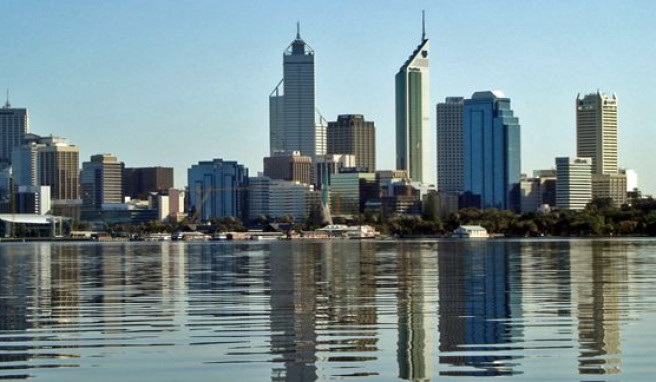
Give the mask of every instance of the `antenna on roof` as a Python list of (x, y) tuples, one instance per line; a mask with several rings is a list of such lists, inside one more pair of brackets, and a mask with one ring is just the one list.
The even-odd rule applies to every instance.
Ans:
[(6, 102), (4, 106), (6, 108), (10, 108), (11, 106), (9, 99), (9, 88), (7, 88), (6, 93)]
[(425, 37), (425, 10), (422, 10), (422, 40), (423, 42), (426, 38)]
[(301, 39), (300, 36), (300, 23), (301, 22), (297, 21), (297, 34), (296, 39), (300, 40)]

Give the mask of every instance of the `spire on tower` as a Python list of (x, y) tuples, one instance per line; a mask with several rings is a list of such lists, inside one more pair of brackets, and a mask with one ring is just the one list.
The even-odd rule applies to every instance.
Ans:
[(299, 40), (301, 39), (300, 34), (300, 23), (301, 22), (297, 21), (297, 32), (296, 39)]
[(9, 90), (7, 87), (6, 96), (6, 102), (4, 106), (4, 108), (10, 108), (11, 106), (9, 99)]
[(422, 10), (422, 41), (426, 40), (425, 27), (425, 10)]

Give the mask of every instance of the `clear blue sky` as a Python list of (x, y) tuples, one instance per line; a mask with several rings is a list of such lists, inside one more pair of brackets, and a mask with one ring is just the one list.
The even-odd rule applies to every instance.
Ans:
[(253, 175), (262, 170), (262, 157), (268, 154), (268, 95), (282, 77), (282, 52), (295, 36), (296, 22), (300, 20), (302, 37), (315, 49), (317, 104), (326, 118), (333, 121), (340, 114), (359, 113), (376, 123), (378, 169), (391, 169), (394, 165), (394, 74), (421, 40), (421, 10), (426, 9), (427, 35), (431, 40), (431, 101), (433, 105), (449, 96), (470, 96), (476, 90), (500, 89), (509, 97), (522, 126), (522, 171), (554, 167), (554, 156), (575, 156), (575, 100), (577, 93), (614, 92), (619, 96), (620, 165), (637, 170), (642, 190), (656, 194), (656, 175), (652, 165), (656, 136), (654, 115), (656, 95), (656, 1), (496, 1), (492, 0), (468, 1), (172, 1), (150, 0), (120, 1), (47, 1), (0, 0), (0, 88), (9, 88), (12, 106), (29, 108), (32, 133), (62, 135), (81, 147), (81, 162), (96, 153), (110, 152), (130, 166), (174, 166), (177, 187), (185, 187), (187, 167), (199, 161), (220, 157), (245, 163)]

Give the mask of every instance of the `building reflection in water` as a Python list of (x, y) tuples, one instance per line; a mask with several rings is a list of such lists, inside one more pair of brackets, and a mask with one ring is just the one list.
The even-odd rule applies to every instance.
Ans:
[(629, 275), (627, 267), (626, 247), (601, 241), (572, 248), (569, 253), (576, 253), (576, 258), (573, 262), (572, 276), (576, 289), (578, 328), (578, 340), (580, 352), (578, 360), (579, 368), (579, 374), (620, 374), (621, 353), (620, 336), (622, 314), (627, 314), (623, 310), (623, 302), (628, 294), (627, 288)]
[(317, 273), (319, 255), (314, 246), (303, 243), (288, 246), (290, 252), (272, 250), (270, 256), (271, 346), (271, 351), (275, 362), (281, 362), (284, 366), (272, 369), (272, 381), (312, 381), (317, 379), (316, 366), (316, 342), (317, 338), (315, 321), (317, 296)]
[(375, 375), (374, 371), (367, 369), (368, 362), (376, 359), (373, 355), (378, 351), (377, 342), (375, 288), (375, 247), (364, 243), (333, 241), (272, 245), (270, 255), (271, 352), (274, 357), (273, 361), (282, 365), (272, 369), (272, 381), (310, 381), (318, 379), (317, 362), (328, 362), (323, 372), (332, 373), (332, 377), (341, 377)]
[(398, 281), (397, 304), (398, 326), (397, 359), (399, 367), (399, 378), (416, 381), (432, 380), (433, 360), (435, 349), (435, 338), (437, 330), (436, 314), (437, 310), (437, 260), (434, 249), (413, 243), (399, 243), (397, 256)]
[(519, 261), (517, 253), (512, 251), (506, 242), (476, 241), (441, 242), (438, 248), (439, 270), (439, 303), (440, 363), (450, 366), (440, 375), (465, 376), (492, 376), (516, 374), (512, 357), (506, 353), (510, 350), (509, 345), (520, 340), (521, 333), (519, 328), (513, 327), (511, 318), (521, 316), (521, 269), (517, 267), (510, 273), (509, 264), (510, 260)]

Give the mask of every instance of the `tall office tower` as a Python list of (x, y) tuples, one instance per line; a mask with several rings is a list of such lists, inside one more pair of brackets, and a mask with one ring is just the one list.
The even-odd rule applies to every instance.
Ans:
[(150, 193), (155, 192), (159, 193), (169, 189), (173, 188), (173, 184), (174, 172), (172, 167), (143, 167), (141, 168), (125, 168), (123, 173), (124, 191), (125, 195), (135, 199), (147, 200)]
[(463, 97), (447, 97), (444, 103), (438, 103), (436, 108), (437, 124), (437, 189), (441, 192), (459, 192), (463, 190), (463, 145), (462, 141), (463, 133), (463, 111), (464, 101)]
[(225, 161), (221, 158), (199, 162), (188, 169), (188, 185), (190, 212), (191, 216), (204, 222), (214, 218), (233, 217), (244, 220), (248, 217), (247, 212), (248, 207), (247, 203), (248, 169), (235, 161)]
[(23, 108), (12, 108), (7, 95), (7, 100), (4, 106), (0, 110), (0, 167), (11, 164), (11, 154), (14, 149), (22, 145), (23, 136), (29, 132), (29, 121), (27, 109)]
[(589, 94), (581, 98), (580, 93), (577, 97), (576, 103), (577, 149), (577, 157), (592, 157), (592, 174), (618, 174), (618, 149), (617, 116), (618, 99), (615, 93), (611, 96), (598, 92), (594, 94)]
[(429, 154), (430, 132), (429, 61), (428, 57), (429, 51), (429, 41), (425, 35), (425, 28), (422, 28), (422, 38), (420, 43), (400, 69), (395, 78), (396, 94), (396, 167), (400, 170), (407, 170), (410, 177), (413, 181), (428, 184), (434, 184), (430, 170), (430, 158)]
[(14, 186), (38, 186), (39, 184), (37, 157), (37, 148), (41, 139), (42, 139), (39, 135), (28, 133), (24, 137), (21, 145), (12, 151), (11, 160), (13, 175)]
[(307, 184), (311, 184), (312, 162), (312, 157), (302, 155), (297, 151), (293, 152), (276, 152), (270, 157), (263, 158), (264, 175), (272, 179), (277, 179), (289, 181), (293, 181)]
[(67, 139), (59, 137), (50, 136), (41, 138), (37, 147), (37, 156), (39, 183), (51, 187), (51, 192), (53, 211), (54, 214), (78, 219), (79, 215), (81, 202), (79, 188), (79, 147), (70, 144)]
[(593, 160), (590, 158), (579, 158), (561, 157), (556, 159), (556, 174), (557, 178), (556, 185), (556, 206), (559, 209), (572, 210), (582, 210), (592, 200), (592, 176), (591, 171)]
[(298, 24), (296, 38), (283, 53), (283, 78), (269, 96), (270, 115), (270, 154), (281, 151), (299, 151), (304, 155), (314, 158), (324, 154), (318, 146), (326, 138), (317, 135), (323, 134), (323, 128), (317, 126), (315, 122), (315, 90), (314, 51), (301, 38)]
[(367, 172), (375, 172), (376, 160), (375, 129), (374, 122), (369, 121), (365, 121), (363, 115), (355, 114), (351, 115), (339, 115), (337, 121), (328, 123), (327, 136), (327, 154), (350, 154), (355, 155), (356, 167), (363, 168)]
[(110, 154), (99, 154), (91, 156), (90, 161), (82, 163), (82, 170), (80, 176), (81, 195), (83, 203), (83, 207), (94, 209), (102, 209), (105, 204), (118, 204), (123, 203), (123, 181), (122, 176), (124, 164), (115, 157)]
[(485, 91), (474, 93), (471, 98), (464, 101), (463, 126), (464, 192), (473, 198), (468, 204), (480, 208), (495, 208), (519, 211), (519, 186), (521, 166), (520, 137), (520, 127), (518, 118), (514, 116), (510, 106), (510, 99), (505, 97), (500, 91)]

